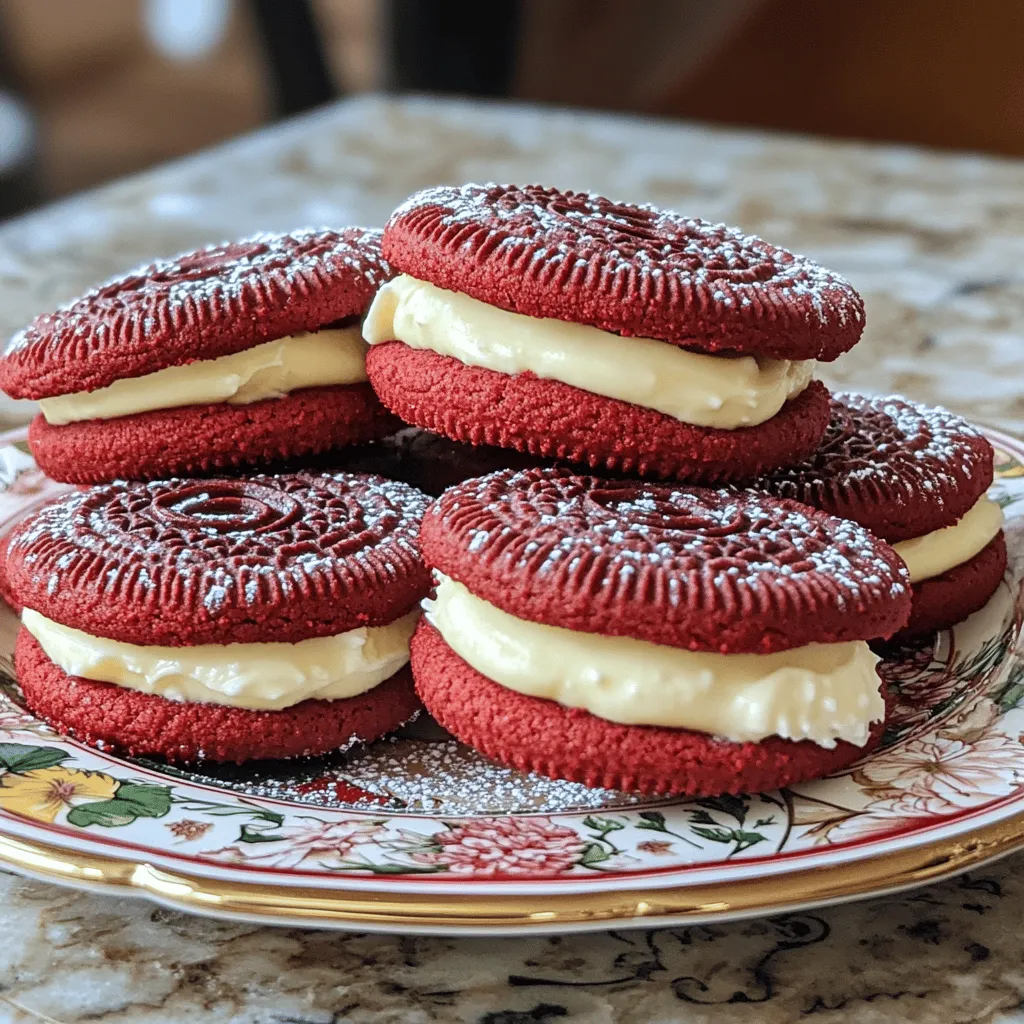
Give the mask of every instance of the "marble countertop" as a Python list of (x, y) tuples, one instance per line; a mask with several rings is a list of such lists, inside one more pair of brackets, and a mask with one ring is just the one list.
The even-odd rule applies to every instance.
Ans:
[[(35, 314), (136, 263), (231, 236), (308, 224), (382, 223), (395, 203), (426, 184), (472, 180), (538, 181), (654, 203), (737, 224), (845, 272), (866, 298), (869, 326), (860, 346), (823, 370), (826, 381), (874, 391), (896, 390), (1017, 431), (1024, 430), (1024, 162), (742, 132), (523, 107), (369, 97), (348, 101), (323, 112), (31, 214), (0, 227), (0, 334), (9, 335)], [(910, 894), (802, 914), (710, 927), (512, 940), (400, 938), (265, 928), (207, 921), (129, 900), (85, 895), (0, 874), (0, 1022), (323, 1024), (420, 1021), (525, 1024), (680, 1021), (1024, 1022), (1023, 855), (969, 876)], [(0, 404), (0, 424), (26, 420), (29, 405)]]
[(433, 939), (271, 928), (199, 919), (134, 900), (88, 895), (0, 874), (0, 1020), (5, 1024), (104, 1022), (108, 1024), (317, 1024), (671, 1024), (788, 1024), (794, 1022), (877, 1024), (1018, 1024), (1024, 1020), (1024, 931), (1020, 927), (1024, 886), (1016, 860), (903, 896), (725, 925), (514, 939)]

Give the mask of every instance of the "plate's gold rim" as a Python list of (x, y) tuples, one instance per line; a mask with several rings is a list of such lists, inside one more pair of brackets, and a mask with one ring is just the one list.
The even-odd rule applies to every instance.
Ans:
[(354, 928), (479, 929), (544, 927), (644, 920), (653, 924), (660, 918), (708, 920), (817, 905), (921, 885), (945, 878), (1024, 847), (1024, 816), (1023, 812), (956, 839), (944, 839), (831, 867), (804, 869), (786, 874), (696, 885), (641, 889), (604, 889), (580, 893), (512, 894), (481, 895), (373, 892), (330, 888), (306, 888), (206, 878), (154, 866), (146, 862), (84, 853), (43, 842), (0, 834), (0, 863), (40, 878), (113, 891), (135, 890), (187, 911), (220, 915), (243, 914), (281, 923), (297, 922), (345, 924)]

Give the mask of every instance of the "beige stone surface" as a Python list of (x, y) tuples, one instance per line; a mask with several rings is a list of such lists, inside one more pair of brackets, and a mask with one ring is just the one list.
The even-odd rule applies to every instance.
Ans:
[[(868, 330), (860, 347), (825, 369), (828, 380), (874, 391), (899, 390), (1017, 430), (1024, 429), (1024, 163), (713, 130), (701, 127), (499, 106), (365, 98), (53, 207), (0, 227), (0, 332), (10, 334), (31, 316), (142, 260), (244, 233), (308, 224), (382, 223), (395, 203), (421, 185), (469, 180), (540, 181), (670, 206), (704, 217), (726, 220), (814, 256), (846, 273), (868, 299)], [(1024, 1020), (1018, 1009), (1024, 999), (1024, 887), (1019, 856), (942, 886), (852, 905), (735, 924), (558, 938), (468, 940), (359, 936), (204, 921), (134, 901), (84, 895), (0, 874), (0, 1023), (54, 1021), (352, 1024), (425, 1021), (530, 1024), (629, 1022), (948, 1022)], [(29, 409), (8, 404), (3, 411), (12, 421), (27, 416)]]

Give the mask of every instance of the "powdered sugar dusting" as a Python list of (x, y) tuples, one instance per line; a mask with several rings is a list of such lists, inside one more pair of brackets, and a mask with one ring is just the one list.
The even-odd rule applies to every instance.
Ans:
[[(742, 620), (764, 616), (782, 634), (814, 634), (816, 622), (827, 614), (844, 613), (848, 620), (840, 627), (856, 635), (860, 615), (869, 639), (875, 614), (900, 616), (896, 602), (910, 592), (906, 569), (893, 551), (856, 523), (834, 519), (800, 505), (756, 493), (579, 477), (558, 468), (497, 472), (450, 489), (427, 513), (423, 534), (427, 561), (486, 599), (514, 603), (516, 615), (527, 605), (540, 621), (597, 631), (620, 632), (623, 607), (648, 609), (638, 624), (632, 615), (633, 630), (646, 630), (656, 642), (718, 646), (715, 630), (728, 634), (722, 616), (742, 631)], [(706, 627), (711, 609), (717, 609), (710, 638), (688, 632)], [(500, 543), (478, 543), (480, 532), (501, 536)], [(579, 609), (569, 623), (562, 605)], [(671, 622), (679, 622), (682, 633), (672, 633)], [(770, 638), (766, 642), (786, 646), (785, 640)]]
[[(474, 252), (476, 258), (552, 287), (564, 301), (574, 287), (610, 291), (626, 300), (635, 294), (647, 303), (666, 303), (678, 309), (679, 341), (704, 347), (729, 348), (709, 324), (775, 321), (772, 328), (781, 333), (794, 318), (812, 330), (852, 328), (849, 344), (856, 340), (863, 317), (863, 304), (847, 280), (807, 258), (772, 245), (737, 228), (685, 216), (648, 205), (619, 204), (592, 193), (563, 192), (539, 186), (519, 187), (491, 184), (430, 188), (412, 196), (395, 211), (386, 230), (421, 232), (435, 245)], [(515, 289), (509, 289), (508, 309), (516, 305)], [(694, 331), (695, 321), (704, 322), (708, 332)], [(635, 333), (623, 322), (623, 333)]]
[(639, 796), (558, 780), (494, 764), (471, 749), (446, 735), (429, 719), (403, 731), (402, 735), (312, 761), (253, 763), (240, 768), (228, 765), (208, 765), (182, 773), (194, 780), (255, 795), (318, 806), (373, 810), (388, 807), (414, 814), (472, 815), (525, 812), (546, 813), (629, 806), (644, 800)]
[(832, 396), (832, 418), (818, 451), (804, 463), (774, 473), (757, 484), (758, 489), (829, 510), (856, 507), (865, 524), (887, 539), (900, 540), (917, 535), (900, 527), (901, 519), (929, 523), (928, 530), (954, 524), (992, 482), (993, 456), (991, 445), (975, 427), (943, 407), (927, 406), (896, 395), (874, 397), (842, 391)]
[[(381, 252), (381, 231), (357, 227), (341, 230), (305, 228), (285, 234), (262, 233), (238, 242), (219, 244), (142, 266), (112, 279), (51, 313), (43, 314), (10, 339), (0, 364), (6, 391), (14, 397), (37, 398), (105, 386), (117, 378), (130, 377), (194, 359), (213, 358), (301, 330), (315, 330), (329, 322), (363, 312), (377, 288), (391, 276)], [(267, 330), (268, 310), (284, 326), (277, 332)], [(76, 382), (70, 387), (60, 381), (73, 376)]]
[[(548, 536), (546, 544), (531, 531), (520, 561), (536, 567), (538, 572), (550, 571), (554, 563), (567, 560), (570, 571), (585, 559), (606, 554), (611, 572), (603, 582), (612, 582), (613, 573), (632, 573), (640, 563), (683, 574), (713, 563), (718, 577), (728, 576), (736, 586), (751, 586), (767, 578), (825, 572), (855, 592), (862, 583), (873, 584), (893, 572), (887, 555), (863, 528), (849, 521), (827, 523), (793, 505), (782, 505), (769, 498), (725, 489), (706, 491), (698, 488), (591, 481), (590, 486), (568, 487), (564, 498), (554, 499), (551, 511), (539, 511), (537, 521)], [(534, 474), (524, 470), (508, 479), (507, 490), (498, 503), (514, 506), (517, 488)], [(478, 552), (484, 547), (488, 531), (471, 531), (467, 551)], [(494, 478), (482, 478), (474, 498), (486, 503)], [(536, 501), (536, 485), (530, 498)], [(545, 557), (536, 557), (541, 547)]]
[[(417, 527), (429, 499), (407, 484), (362, 474), (301, 474), (249, 478), (118, 483), (76, 492), (43, 508), (20, 527), (11, 540), (11, 552), (24, 552), (12, 583), (32, 608), (40, 587), (74, 607), (78, 602), (111, 604), (110, 618), (114, 623), (124, 602), (152, 616), (155, 642), (163, 621), (183, 609), (195, 617), (196, 630), (214, 628), (221, 617), (234, 629), (255, 627), (261, 607), (295, 605), (295, 613), (353, 593), (364, 594), (369, 608), (375, 591), (409, 576), (426, 578), (416, 544)], [(323, 635), (338, 630), (329, 622), (310, 622), (308, 635)]]

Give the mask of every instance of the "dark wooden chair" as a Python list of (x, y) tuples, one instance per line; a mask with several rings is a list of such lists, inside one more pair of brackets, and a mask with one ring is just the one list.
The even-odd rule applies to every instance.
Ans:
[[(500, 97), (509, 95), (515, 68), (516, 44), (521, 15), (521, 0), (388, 0), (385, 13), (389, 86), (395, 90)], [(311, 0), (250, 0), (251, 13), (266, 56), (279, 116), (287, 116), (327, 103), (341, 95), (339, 87), (330, 73)]]

